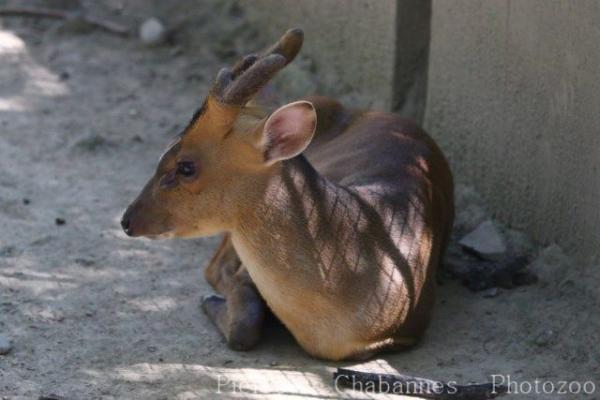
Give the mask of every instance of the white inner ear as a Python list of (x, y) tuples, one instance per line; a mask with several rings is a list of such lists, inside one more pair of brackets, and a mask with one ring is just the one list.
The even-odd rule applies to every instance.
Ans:
[(276, 110), (266, 121), (264, 128), (261, 144), (267, 164), (272, 164), (278, 161), (292, 158), (303, 152), (309, 144), (315, 132), (316, 126), (316, 113), (312, 103), (305, 101), (298, 101), (284, 106)]

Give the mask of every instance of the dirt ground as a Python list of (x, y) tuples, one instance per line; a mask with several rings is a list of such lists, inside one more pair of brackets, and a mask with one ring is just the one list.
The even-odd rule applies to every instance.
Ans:
[[(96, 30), (86, 33), (55, 21), (0, 19), (0, 334), (12, 340), (12, 351), (0, 358), (0, 399), (34, 399), (52, 394), (67, 399), (334, 398), (382, 398), (387, 396), (334, 390), (331, 374), (335, 367), (352, 365), (365, 370), (397, 372), (461, 382), (490, 380), (492, 374), (510, 375), (513, 381), (594, 381), (597, 392), (584, 398), (600, 398), (599, 269), (574, 263), (557, 246), (533, 247), (534, 260), (528, 268), (539, 276), (538, 284), (494, 292), (475, 293), (448, 279), (440, 286), (434, 320), (422, 344), (413, 350), (381, 357), (361, 365), (317, 361), (307, 356), (280, 326), (268, 330), (258, 349), (243, 353), (230, 351), (198, 307), (200, 298), (212, 292), (200, 273), (218, 239), (159, 241), (127, 239), (118, 226), (121, 213), (152, 172), (158, 157), (170, 138), (182, 128), (200, 104), (217, 69), (237, 53), (256, 49), (260, 42), (237, 9), (206, 2), (189, 13), (176, 9), (166, 21), (177, 30), (168, 44), (150, 48), (142, 46), (136, 37), (123, 38)], [(310, 94), (320, 84), (302, 59), (288, 83), (279, 80), (289, 101), (299, 94)], [(116, 0), (96, 12), (132, 24), (150, 16), (139, 3), (123, 10)], [(476, 195), (459, 197), (459, 219), (479, 218)], [(517, 398), (558, 398), (562, 396), (528, 394)], [(570, 393), (562, 398), (581, 398)]]

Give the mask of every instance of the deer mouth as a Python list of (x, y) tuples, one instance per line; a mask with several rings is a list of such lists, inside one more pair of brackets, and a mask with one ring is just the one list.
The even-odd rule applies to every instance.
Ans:
[(141, 235), (142, 237), (147, 238), (151, 240), (155, 240), (170, 239), (175, 237), (175, 233), (173, 231), (169, 231), (164, 233), (158, 234), (151, 234)]

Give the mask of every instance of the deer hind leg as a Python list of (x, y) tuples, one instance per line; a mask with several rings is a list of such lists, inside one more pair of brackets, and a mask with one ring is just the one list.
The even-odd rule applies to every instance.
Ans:
[(213, 258), (205, 270), (206, 279), (222, 296), (213, 295), (205, 297), (202, 301), (202, 308), (205, 313), (225, 338), (229, 347), (238, 351), (248, 350), (255, 346), (259, 341), (266, 312), (266, 307), (262, 299), (245, 268), (241, 263), (231, 243), (230, 236), (226, 236)]

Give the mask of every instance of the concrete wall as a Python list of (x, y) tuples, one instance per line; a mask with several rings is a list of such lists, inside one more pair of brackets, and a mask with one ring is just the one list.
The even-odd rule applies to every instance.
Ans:
[(600, 254), (600, 1), (498, 0), (434, 0), (431, 39), (426, 125), (449, 155), (458, 181), (474, 183), (483, 194), (499, 218), (528, 231), (541, 241), (557, 241), (572, 252), (585, 258)]
[(288, 26), (302, 26), (306, 32), (306, 53), (314, 59), (320, 74), (336, 77), (336, 87), (319, 87), (319, 91), (335, 94), (344, 88), (361, 93), (370, 105), (394, 110), (420, 120), (425, 109), (425, 125), (447, 153), (458, 181), (475, 185), (485, 197), (498, 218), (530, 233), (540, 241), (555, 241), (582, 258), (600, 255), (600, 64), (600, 0), (534, 0), (325, 0), (256, 0), (244, 4), (261, 28), (267, 27), (273, 38)]
[(426, 83), (427, 50), (429, 29), (430, 0), (345, 0), (341, 1), (321, 0), (256, 0), (240, 3), (255, 24), (273, 40), (289, 27), (299, 27), (305, 30), (305, 45), (301, 53), (310, 57), (317, 69), (321, 84), (318, 90), (320, 94), (337, 95), (348, 93), (359, 94), (358, 106), (397, 110), (407, 116), (421, 119), (423, 114)]

